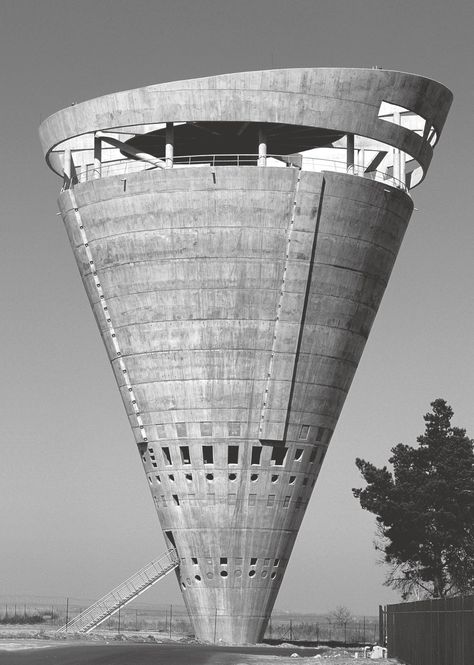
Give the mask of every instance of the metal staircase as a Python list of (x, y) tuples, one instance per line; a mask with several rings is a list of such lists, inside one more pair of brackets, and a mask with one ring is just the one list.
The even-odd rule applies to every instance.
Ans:
[(148, 564), (140, 570), (93, 604), (59, 629), (58, 633), (72, 632), (77, 633), (87, 633), (100, 624), (149, 588), (179, 565), (179, 560), (175, 549), (171, 548), (162, 556)]

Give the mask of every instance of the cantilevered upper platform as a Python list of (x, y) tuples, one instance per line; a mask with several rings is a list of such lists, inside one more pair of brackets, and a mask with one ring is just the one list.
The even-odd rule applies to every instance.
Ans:
[[(159, 84), (108, 95), (71, 106), (47, 118), (41, 125), (40, 135), (47, 161), (53, 170), (62, 176), (64, 150), (73, 150), (76, 169), (94, 163), (94, 135), (98, 132), (110, 133), (110, 137), (148, 155), (165, 157), (166, 142), (173, 146), (174, 155), (206, 155), (227, 153), (258, 154), (258, 144), (264, 143), (267, 153), (286, 154), (319, 148), (325, 151), (313, 156), (345, 162), (349, 166), (356, 165), (364, 170), (382, 166), (394, 177), (412, 187), (421, 181), (431, 161), (432, 149), (440, 134), (452, 101), (451, 92), (444, 86), (432, 80), (406, 73), (376, 69), (319, 68), (299, 68), (237, 73)], [(126, 154), (119, 145), (108, 144), (101, 154), (101, 163), (116, 162)], [(174, 138), (166, 137), (165, 125), (173, 124)], [(394, 160), (392, 148), (403, 155)], [(129, 152), (127, 157), (136, 159), (136, 155)], [(329, 155), (327, 149), (337, 151)]]

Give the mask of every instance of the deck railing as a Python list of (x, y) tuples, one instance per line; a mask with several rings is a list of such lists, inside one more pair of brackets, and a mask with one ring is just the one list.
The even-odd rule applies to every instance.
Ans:
[[(300, 154), (286, 155), (279, 155), (269, 154), (264, 157), (254, 154), (216, 154), (212, 155), (195, 155), (175, 156), (171, 168), (180, 168), (228, 166), (262, 166), (299, 168), (304, 171), (321, 172), (325, 171), (350, 174), (384, 183), (392, 187), (408, 191), (407, 185), (394, 177), (390, 171), (368, 170), (362, 166), (348, 164), (344, 161), (333, 160), (314, 157), (307, 157)], [(76, 169), (70, 180), (64, 182), (63, 189), (68, 189), (80, 183), (95, 179), (120, 175), (123, 176), (147, 170), (154, 170), (160, 167), (152, 165), (148, 162), (125, 158), (113, 161), (102, 164), (98, 169), (92, 163)]]

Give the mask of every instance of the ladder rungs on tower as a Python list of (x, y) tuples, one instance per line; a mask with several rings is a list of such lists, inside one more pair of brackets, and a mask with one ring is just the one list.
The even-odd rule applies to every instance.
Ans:
[(179, 565), (179, 560), (175, 549), (171, 548), (162, 556), (151, 562), (82, 612), (76, 617), (60, 628), (57, 632), (64, 632), (87, 633), (100, 624), (149, 588)]

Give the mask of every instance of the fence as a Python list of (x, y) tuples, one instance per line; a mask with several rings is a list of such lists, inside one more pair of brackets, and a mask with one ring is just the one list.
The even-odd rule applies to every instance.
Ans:
[[(266, 640), (278, 642), (308, 642), (360, 644), (372, 644), (377, 641), (379, 626), (377, 619), (373, 616), (359, 617), (343, 622), (337, 620), (327, 615), (284, 613), (277, 610), (273, 614), (268, 624), (265, 636)], [(94, 599), (60, 598), (29, 598), (0, 596), (0, 624), (27, 628), (29, 625), (39, 631), (55, 631), (69, 622), (92, 603)], [(185, 607), (181, 605), (161, 605), (144, 603), (137, 600), (125, 607), (108, 619), (97, 629), (98, 633), (109, 631), (114, 633), (131, 632), (161, 633), (163, 637), (189, 636), (193, 634), (193, 629)]]
[(386, 606), (386, 628), (388, 655), (402, 660), (409, 665), (472, 665), (474, 661), (474, 595), (434, 600), (427, 600)]

